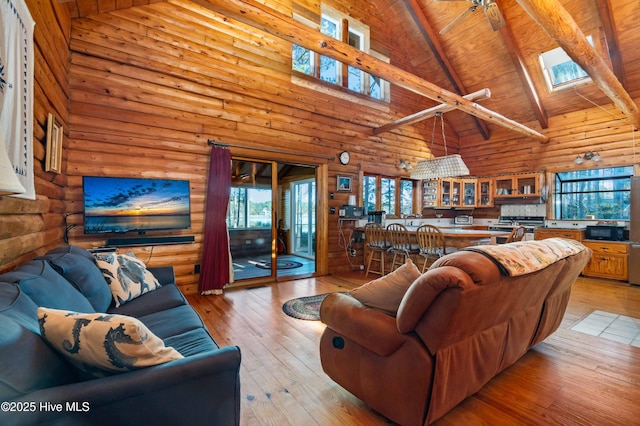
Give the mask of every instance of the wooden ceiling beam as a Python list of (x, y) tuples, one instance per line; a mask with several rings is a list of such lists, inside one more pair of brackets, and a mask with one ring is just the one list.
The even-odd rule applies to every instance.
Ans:
[[(376, 135), (390, 131), (398, 127), (418, 122), (432, 117), (439, 113), (447, 112), (456, 109), (453, 106), (445, 104), (441, 104), (431, 108), (418, 112), (385, 125), (373, 129), (373, 134)], [(486, 88), (479, 91), (463, 96), (466, 99), (473, 101), (478, 101), (487, 99), (491, 97), (490, 89)]]
[(571, 58), (575, 62), (580, 66), (623, 113), (631, 122), (635, 129), (640, 129), (640, 111), (635, 103), (603, 59), (590, 44), (572, 17), (561, 4), (558, 0), (516, 0), (523, 8)]
[(611, 0), (596, 0), (598, 11), (602, 22), (606, 40), (608, 54), (611, 60), (614, 73), (625, 89), (628, 87), (627, 83), (625, 70), (623, 64), (622, 58), (620, 54), (619, 43), (615, 23), (611, 13), (612, 9)]
[[(423, 37), (449, 81), (453, 85), (455, 93), (462, 95), (468, 92), (459, 76), (447, 57), (436, 33), (433, 29), (427, 18), (424, 14), (417, 0), (404, 0), (405, 5)], [(490, 139), (490, 132), (484, 121), (480, 120), (476, 117), (472, 116), (477, 129), (485, 140)]]
[[(280, 12), (263, 5), (253, 0), (191, 0), (192, 3), (234, 19), (290, 42), (332, 58), (379, 77), (398, 86), (441, 103), (447, 104), (476, 117), (525, 135), (541, 142), (548, 142), (549, 138), (537, 131), (453, 93), (397, 67), (380, 60), (340, 41), (323, 34), (319, 31), (296, 21)], [(180, 0), (168, 0), (172, 3), (183, 4)]]
[[(516, 41), (508, 20), (505, 20), (505, 25), (500, 30), (500, 34), (505, 44), (520, 80), (523, 86), (524, 91), (530, 103), (537, 120), (543, 129), (548, 128), (548, 119), (546, 111), (543, 106), (534, 85), (531, 77), (526, 66), (524, 57)], [(501, 13), (504, 16), (500, 3), (496, 0), (495, 2)]]

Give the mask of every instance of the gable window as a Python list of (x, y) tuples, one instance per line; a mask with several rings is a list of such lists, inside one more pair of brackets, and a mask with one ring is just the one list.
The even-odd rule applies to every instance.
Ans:
[[(343, 87), (357, 93), (369, 96), (378, 100), (389, 101), (389, 84), (385, 80), (368, 74), (358, 69), (294, 44), (292, 48), (292, 70), (314, 77), (331, 84)], [(369, 49), (369, 42), (370, 36), (368, 26), (356, 21), (332, 8), (323, 5), (319, 30), (324, 34), (348, 44), (381, 60), (389, 63), (389, 58)], [(295, 14), (294, 19), (311, 27), (318, 28), (318, 26), (307, 19)]]
[[(591, 79), (585, 71), (576, 63), (568, 55), (561, 47), (542, 53), (539, 57), (544, 76), (550, 91), (555, 91), (571, 87), (591, 81)], [(593, 47), (593, 39), (591, 35), (586, 38)]]
[(592, 217), (597, 220), (630, 220), (630, 184), (633, 173), (633, 166), (620, 167), (584, 170), (557, 173), (555, 179), (554, 207), (556, 219), (576, 220), (585, 219)]

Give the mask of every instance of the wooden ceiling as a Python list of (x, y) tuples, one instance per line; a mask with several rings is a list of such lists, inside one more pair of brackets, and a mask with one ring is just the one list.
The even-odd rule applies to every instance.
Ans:
[[(640, 2), (636, 0), (495, 0), (508, 24), (498, 31), (493, 31), (481, 7), (466, 15), (444, 34), (439, 32), (472, 5), (470, 0), (449, 1), (425, 0), (367, 0), (371, 7), (365, 8), (375, 15), (370, 18), (371, 22), (383, 22), (393, 31), (392, 51), (388, 52), (392, 63), (401, 63), (406, 71), (455, 94), (463, 95), (489, 88), (492, 97), (478, 103), (489, 110), (536, 130), (544, 131), (556, 117), (579, 110), (613, 104), (637, 126), (640, 116), (632, 99), (640, 97), (640, 19)], [(594, 82), (552, 93), (547, 88), (539, 63), (539, 54), (562, 45), (593, 78)], [(67, 3), (73, 18), (159, 2), (155, 0), (58, 0)], [(484, 117), (478, 118), (460, 110), (446, 113), (446, 121), (461, 136), (488, 138), (496, 124)], [(559, 8), (543, 9), (553, 5), (559, 3), (572, 22), (543, 22)], [(595, 42), (594, 51), (588, 51), (580, 45), (583, 35), (592, 35)], [(433, 100), (425, 99), (425, 109), (437, 105)], [(224, 3), (212, 0), (211, 4)], [(198, 4), (209, 3), (203, 0)]]

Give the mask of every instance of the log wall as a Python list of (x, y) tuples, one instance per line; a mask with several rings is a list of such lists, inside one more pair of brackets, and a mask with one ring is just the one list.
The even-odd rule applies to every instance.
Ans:
[[(35, 188), (37, 196), (36, 200), (26, 200), (8, 196), (0, 197), (0, 271), (9, 270), (18, 263), (44, 253), (51, 248), (63, 244), (65, 203), (64, 194), (67, 181), (64, 174), (60, 175), (44, 171), (47, 117), (49, 113), (54, 113), (67, 133), (68, 127), (68, 83), (70, 24), (71, 20), (66, 6), (47, 0), (25, 0), (35, 22), (34, 35), (34, 126), (33, 133)], [(63, 143), (65, 154), (67, 150), (65, 135)]]
[[(66, 163), (68, 178), (66, 209), (70, 223), (78, 226), (70, 231), (71, 242), (86, 247), (103, 245), (105, 238), (83, 235), (82, 226), (81, 205), (83, 175), (142, 177), (168, 177), (189, 180), (191, 185), (192, 230), (181, 233), (195, 236), (195, 244), (161, 246), (132, 249), (152, 265), (173, 264), (183, 291), (195, 291), (198, 277), (194, 268), (200, 261), (204, 214), (204, 199), (209, 152), (207, 140), (230, 144), (233, 155), (328, 167), (328, 177), (324, 191), (320, 195), (322, 209), (345, 205), (349, 194), (336, 191), (336, 174), (354, 176), (353, 194), (359, 193), (358, 176), (365, 171), (398, 176), (399, 158), (413, 161), (430, 153), (425, 139), (431, 135), (431, 121), (373, 137), (371, 129), (419, 109), (418, 96), (393, 88), (391, 103), (379, 102), (345, 92), (322, 93), (291, 81), (291, 44), (186, 2), (172, 1), (94, 15), (72, 20), (71, 42), (69, 154)], [(323, 237), (329, 249), (328, 258), (320, 259), (319, 272), (330, 272), (349, 266), (340, 247), (337, 215), (327, 215), (328, 219), (318, 231), (320, 243)], [(367, 22), (372, 28), (372, 44), (385, 53), (393, 52), (392, 37), (381, 22)], [(360, 1), (335, 5), (349, 8), (349, 13), (364, 20), (368, 2)], [(346, 166), (341, 165), (336, 157), (343, 149), (352, 152), (352, 162)], [(275, 8), (291, 14), (291, 2), (272, 2)], [(450, 149), (456, 149), (457, 137), (449, 131)], [(283, 151), (291, 155), (274, 155), (260, 149)], [(298, 9), (309, 6), (317, 16), (319, 5), (297, 5)], [(335, 198), (330, 200), (328, 192), (335, 192)]]
[[(358, 178), (368, 172), (393, 176), (402, 174), (396, 166), (401, 158), (414, 162), (429, 155), (433, 145), (435, 155), (442, 155), (442, 141), (430, 144), (432, 119), (373, 137), (370, 129), (431, 106), (431, 102), (392, 86), (391, 103), (377, 102), (344, 92), (323, 93), (293, 82), (290, 67), (290, 44), (182, 0), (144, 5), (70, 20), (68, 9), (53, 0), (26, 0), (36, 21), (36, 41), (34, 146), (37, 201), (27, 201), (10, 197), (0, 198), (0, 270), (4, 270), (64, 243), (65, 217), (70, 227), (69, 242), (88, 248), (104, 245), (106, 239), (82, 234), (82, 175), (185, 178), (191, 182), (192, 230), (178, 234), (195, 235), (195, 243), (131, 249), (151, 266), (173, 264), (183, 291), (194, 292), (198, 277), (193, 268), (200, 262), (208, 152), (207, 139), (235, 145), (231, 153), (245, 157), (321, 166), (319, 177), (327, 181), (319, 196), (324, 210), (345, 204), (349, 194), (335, 191), (337, 174), (354, 176), (354, 194), (359, 194)], [(460, 151), (473, 174), (481, 176), (501, 173), (537, 170), (556, 171), (577, 168), (572, 162), (576, 155), (592, 150), (601, 153), (603, 166), (634, 164), (637, 143), (630, 127), (611, 106), (605, 106), (550, 118), (546, 134), (552, 138), (546, 145), (503, 129), (492, 129), (491, 140), (468, 136), (461, 140), (447, 127), (448, 152)], [(393, 64), (412, 70), (405, 50), (394, 49), (392, 27), (370, 18), (368, 1), (338, 1), (331, 4), (371, 26), (372, 46), (390, 56)], [(65, 127), (63, 175), (43, 172), (46, 115), (53, 111)], [(329, 273), (349, 267), (336, 215), (323, 213), (327, 219), (319, 230), (329, 251), (321, 270)], [(310, 1), (293, 5), (289, 0), (264, 2), (284, 13), (295, 11), (312, 17), (319, 13), (319, 3)], [(352, 163), (343, 167), (335, 157), (343, 150), (351, 151)], [(286, 156), (265, 152), (260, 149), (287, 151)], [(335, 192), (335, 199), (329, 199), (328, 192)]]

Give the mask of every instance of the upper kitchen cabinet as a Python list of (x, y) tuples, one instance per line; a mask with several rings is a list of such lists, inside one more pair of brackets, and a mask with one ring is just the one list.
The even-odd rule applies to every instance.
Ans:
[(462, 194), (461, 203), (462, 207), (476, 207), (476, 196), (478, 184), (478, 179), (463, 179), (460, 181), (461, 185)]
[(432, 180), (422, 180), (422, 188), (423, 206), (424, 208), (433, 207), (437, 207), (439, 198), (439, 182), (436, 178)]
[(477, 181), (477, 194), (476, 207), (493, 207), (493, 179), (489, 178), (478, 178)]
[(543, 173), (528, 173), (526, 174), (521, 174), (502, 176), (494, 178), (495, 193), (494, 195), (496, 199), (501, 198), (533, 197), (541, 195)]

